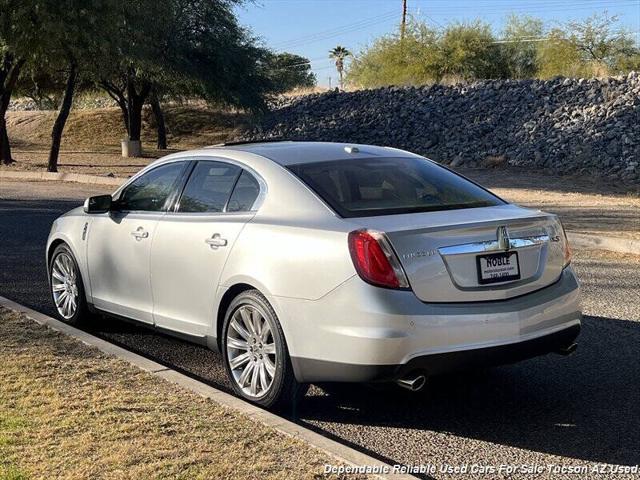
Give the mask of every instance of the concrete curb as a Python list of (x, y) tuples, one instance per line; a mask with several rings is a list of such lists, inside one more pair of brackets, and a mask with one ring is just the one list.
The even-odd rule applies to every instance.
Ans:
[(108, 185), (119, 186), (127, 179), (122, 177), (111, 177), (72, 173), (34, 172), (11, 171), (7, 171), (0, 169), (0, 179), (5, 178), (9, 179), (28, 180), (53, 181), (62, 181), (101, 185)]
[(621, 253), (640, 255), (640, 240), (629, 239), (625, 238), (615, 237), (598, 236), (571, 232), (567, 232), (567, 236), (572, 246), (576, 247), (606, 250)]
[[(0, 306), (25, 315), (39, 324), (50, 328), (98, 349), (102, 352), (125, 361), (145, 371), (234, 410), (281, 433), (300, 440), (325, 453), (340, 462), (354, 467), (367, 466), (383, 471), (391, 471), (392, 466), (308, 429), (219, 390), (142, 356), (108, 342), (53, 318), (0, 296)], [(405, 474), (372, 474), (378, 478), (387, 479), (416, 479), (417, 477)]]

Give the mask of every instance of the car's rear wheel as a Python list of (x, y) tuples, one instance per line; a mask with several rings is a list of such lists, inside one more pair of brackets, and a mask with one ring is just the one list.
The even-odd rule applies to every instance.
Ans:
[(53, 302), (59, 319), (66, 323), (74, 325), (81, 323), (85, 318), (87, 314), (87, 306), (83, 283), (77, 263), (74, 256), (69, 247), (65, 244), (60, 244), (55, 249), (51, 258), (49, 267), (50, 277), (50, 289)]
[(249, 290), (239, 294), (231, 303), (226, 313), (222, 333), (222, 350), (226, 371), (233, 389), (237, 395), (266, 408), (279, 409), (286, 408), (294, 404), (299, 396), (304, 393), (304, 389), (295, 379), (284, 335), (276, 314), (266, 298), (257, 290)]

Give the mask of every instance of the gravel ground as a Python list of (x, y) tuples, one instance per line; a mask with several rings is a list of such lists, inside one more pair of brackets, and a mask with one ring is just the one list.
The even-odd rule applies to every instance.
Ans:
[[(640, 463), (640, 257), (591, 251), (576, 252), (573, 264), (583, 284), (585, 318), (578, 353), (568, 358), (551, 355), (508, 366), (478, 372), (434, 378), (426, 391), (414, 395), (397, 389), (350, 385), (313, 387), (298, 407), (296, 421), (389, 461), (411, 464), (433, 464), (435, 478), (458, 478), (461, 473), (441, 472), (440, 468), (475, 464), (497, 468), (500, 464), (543, 468), (541, 473), (529, 475), (523, 471), (464, 474), (466, 478), (638, 478), (634, 474), (593, 473), (590, 468), (601, 463), (629, 466)], [(7, 187), (8, 181), (0, 189), (0, 235), (2, 242), (0, 257), (0, 294), (47, 313), (52, 313), (46, 288), (43, 248), (51, 221), (60, 213), (71, 208), (87, 195), (86, 187), (70, 184), (54, 189), (41, 183), (30, 183), (28, 190), (21, 186)], [(218, 354), (136, 326), (110, 319), (92, 326), (96, 333), (225, 389), (226, 385)], [(548, 465), (586, 467), (589, 471), (576, 473), (549, 473)]]
[(615, 184), (596, 176), (556, 176), (544, 171), (534, 171), (518, 168), (504, 169), (460, 169), (460, 173), (480, 183), (505, 199), (524, 206), (541, 209), (560, 215), (566, 228), (574, 232), (636, 239), (640, 238), (640, 186), (636, 186), (635, 191), (622, 184)]

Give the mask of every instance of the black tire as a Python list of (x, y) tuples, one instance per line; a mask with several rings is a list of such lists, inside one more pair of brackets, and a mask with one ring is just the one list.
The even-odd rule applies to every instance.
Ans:
[[(257, 290), (247, 290), (235, 297), (229, 306), (225, 315), (222, 331), (222, 339), (221, 343), (224, 365), (230, 383), (235, 393), (239, 396), (266, 409), (279, 410), (286, 410), (294, 408), (299, 398), (303, 397), (308, 385), (303, 385), (296, 381), (282, 328), (275, 312), (265, 297)], [(271, 385), (264, 395), (256, 397), (246, 394), (235, 379), (230, 365), (227, 346), (228, 340), (228, 333), (233, 316), (242, 306), (249, 306), (258, 310), (269, 322), (272, 327), (272, 336), (276, 349), (275, 374)]]
[[(80, 325), (88, 320), (89, 314), (83, 281), (75, 257), (67, 244), (63, 243), (55, 248), (48, 267), (49, 281), (49, 289), (52, 302), (56, 316), (65, 323), (72, 325)], [(53, 268), (57, 258), (65, 254), (71, 261), (71, 265), (75, 275), (75, 284), (77, 288), (77, 301), (75, 313), (69, 317), (65, 317), (58, 309), (54, 295), (52, 277)]]

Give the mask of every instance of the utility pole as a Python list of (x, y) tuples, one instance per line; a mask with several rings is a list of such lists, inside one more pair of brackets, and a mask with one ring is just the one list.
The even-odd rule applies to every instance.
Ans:
[(332, 87), (332, 78), (330, 75), (328, 78), (329, 88), (330, 91)]
[(407, 6), (407, 0), (403, 0), (402, 17), (401, 23), (400, 36), (401, 40), (403, 40), (405, 35), (406, 24)]

